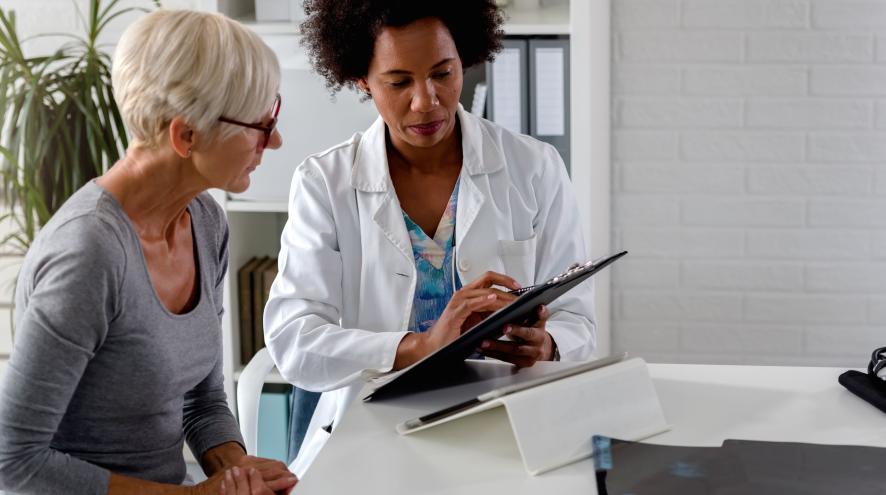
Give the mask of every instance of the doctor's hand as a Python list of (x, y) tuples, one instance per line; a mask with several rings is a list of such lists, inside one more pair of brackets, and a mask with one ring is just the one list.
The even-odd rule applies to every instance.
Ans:
[(545, 329), (546, 321), (551, 315), (545, 306), (538, 306), (538, 321), (530, 327), (522, 327), (514, 325), (506, 325), (504, 333), (511, 340), (483, 340), (478, 351), (487, 356), (514, 364), (519, 367), (530, 367), (540, 360), (552, 360), (554, 355), (554, 343), (552, 337)]
[(517, 297), (504, 290), (495, 288), (495, 286), (511, 289), (517, 289), (521, 286), (512, 278), (506, 275), (490, 271), (455, 292), (440, 317), (430, 329), (423, 333), (409, 333), (400, 341), (393, 369), (401, 369), (410, 365), (458, 338), (462, 333), (481, 321), (490, 314), (510, 304)]

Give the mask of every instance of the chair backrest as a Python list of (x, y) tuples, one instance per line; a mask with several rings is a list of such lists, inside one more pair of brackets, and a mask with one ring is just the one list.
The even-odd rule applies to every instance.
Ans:
[(267, 349), (262, 347), (255, 355), (243, 370), (237, 383), (237, 410), (240, 427), (245, 443), (247, 454), (252, 455), (257, 455), (258, 417), (260, 399), (266, 376), (274, 369), (275, 365)]

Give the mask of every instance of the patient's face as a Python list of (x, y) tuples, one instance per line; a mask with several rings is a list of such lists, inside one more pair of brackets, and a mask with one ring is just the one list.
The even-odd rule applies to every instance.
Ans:
[(402, 27), (384, 27), (375, 40), (374, 53), (366, 78), (358, 82), (362, 89), (369, 91), (378, 110), (388, 127), (392, 142), (399, 149), (404, 146), (420, 147), (424, 148), (436, 146), (452, 135), (455, 129), (456, 115), (463, 82), (462, 65), (453, 38), (444, 24), (437, 18), (425, 18)]
[[(272, 132), (265, 147), (265, 135), (262, 131), (241, 126), (236, 133), (226, 139), (218, 138), (199, 148), (201, 153), (194, 156), (194, 164), (200, 174), (207, 179), (208, 186), (221, 189), (230, 192), (239, 193), (245, 191), (250, 184), (250, 174), (261, 165), (263, 154), (267, 149), (276, 150), (282, 146), (282, 137), (277, 129)], [(259, 124), (268, 126), (273, 116), (270, 111)]]

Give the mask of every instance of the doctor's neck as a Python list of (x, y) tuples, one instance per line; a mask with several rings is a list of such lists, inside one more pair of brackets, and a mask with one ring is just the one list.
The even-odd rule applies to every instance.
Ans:
[(417, 146), (399, 139), (386, 128), (386, 148), (389, 166), (408, 169), (417, 172), (431, 174), (456, 167), (460, 169), (462, 162), (462, 140), (460, 124), (456, 123), (450, 134), (431, 146)]

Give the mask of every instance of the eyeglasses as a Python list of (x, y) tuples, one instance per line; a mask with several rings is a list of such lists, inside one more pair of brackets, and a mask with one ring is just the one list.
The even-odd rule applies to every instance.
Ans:
[[(877, 377), (882, 370), (886, 370), (886, 347), (880, 347), (873, 351), (870, 363), (868, 365), (868, 373), (872, 376)], [(882, 379), (886, 380), (886, 374), (882, 377)]]
[(269, 142), (271, 136), (275, 130), (281, 105), (281, 97), (278, 93), (271, 111), (272, 117), (270, 124), (266, 126), (260, 123), (247, 123), (239, 121), (222, 116), (217, 119), (222, 122), (241, 126), (262, 131), (265, 137), (262, 148), (266, 148)]

